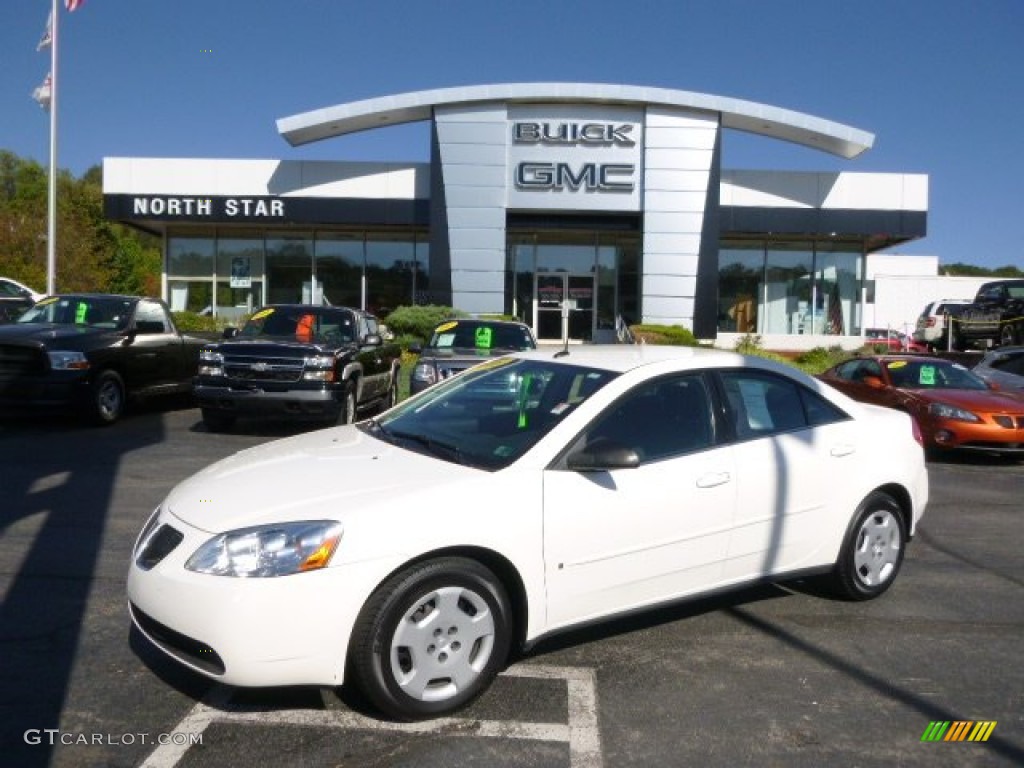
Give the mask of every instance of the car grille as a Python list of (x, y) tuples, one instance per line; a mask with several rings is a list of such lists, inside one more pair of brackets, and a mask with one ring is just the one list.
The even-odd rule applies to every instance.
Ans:
[(155, 643), (167, 652), (211, 674), (222, 675), (225, 671), (225, 665), (221, 657), (207, 644), (171, 629), (149, 616), (132, 603), (130, 603), (131, 614), (139, 628)]
[(35, 375), (44, 374), (48, 367), (47, 356), (43, 350), (36, 348), (14, 345), (0, 345), (0, 378), (7, 379), (23, 375)]
[(143, 542), (142, 547), (136, 558), (136, 563), (142, 570), (150, 570), (170, 554), (183, 539), (183, 534), (169, 525), (164, 524), (159, 526), (155, 532)]
[(248, 382), (268, 382), (279, 383), (298, 382), (301, 378), (304, 368), (304, 363), (302, 359), (289, 358), (272, 358), (248, 356), (231, 356), (225, 358), (224, 365), (225, 374), (232, 379)]

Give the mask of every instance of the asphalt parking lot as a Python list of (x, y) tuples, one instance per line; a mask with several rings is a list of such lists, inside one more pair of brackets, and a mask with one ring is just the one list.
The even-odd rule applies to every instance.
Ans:
[[(0, 763), (7, 766), (428, 766), (901, 766), (1024, 765), (1024, 463), (987, 458), (946, 459), (929, 464), (933, 499), (895, 586), (879, 600), (858, 605), (827, 599), (804, 584), (757, 587), (579, 631), (549, 640), (512, 666), (483, 698), (457, 717), (409, 726), (375, 720), (356, 699), (326, 710), (316, 692), (304, 688), (240, 692), (212, 684), (172, 665), (132, 638), (124, 602), (124, 579), (133, 540), (146, 517), (174, 484), (210, 462), (242, 448), (297, 431), (288, 425), (243, 425), (233, 434), (207, 434), (196, 409), (183, 404), (138, 409), (111, 429), (69, 426), (61, 419), (4, 415), (0, 428)], [(921, 740), (934, 721), (994, 723), (985, 742)]]

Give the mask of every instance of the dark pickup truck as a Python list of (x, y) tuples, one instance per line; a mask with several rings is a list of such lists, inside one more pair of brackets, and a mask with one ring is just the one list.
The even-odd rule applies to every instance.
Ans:
[(190, 392), (204, 340), (180, 334), (165, 303), (157, 299), (107, 294), (70, 294), (47, 297), (20, 315), (15, 323), (0, 325), (0, 406), (21, 408), (29, 406), (74, 407), (96, 424), (110, 424), (122, 416), (128, 397)]
[(955, 350), (962, 351), (973, 346), (1008, 346), (1024, 342), (1024, 278), (996, 280), (983, 284), (978, 290), (972, 303), (962, 306), (949, 308), (949, 319), (952, 326), (952, 342)]
[(401, 353), (398, 344), (384, 344), (376, 317), (360, 310), (342, 307), (297, 304), (267, 306), (254, 313), (241, 330), (229, 329), (224, 340), (207, 346), (202, 352), (194, 390), (202, 410), (203, 422), (213, 432), (230, 428), (238, 416), (245, 415), (331, 423), (352, 423), (359, 412), (374, 408), (385, 409), (396, 403)]

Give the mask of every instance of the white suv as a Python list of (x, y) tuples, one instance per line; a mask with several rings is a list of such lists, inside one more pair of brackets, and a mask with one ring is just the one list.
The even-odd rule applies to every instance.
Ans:
[(963, 306), (971, 303), (971, 300), (959, 299), (941, 299), (927, 304), (918, 318), (913, 336), (915, 340), (923, 343), (933, 348), (943, 349), (947, 346), (946, 325), (946, 318), (949, 308)]

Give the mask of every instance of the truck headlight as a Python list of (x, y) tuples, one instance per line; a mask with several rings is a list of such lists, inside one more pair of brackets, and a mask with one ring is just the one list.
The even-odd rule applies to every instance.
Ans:
[(421, 362), (416, 364), (412, 373), (412, 378), (418, 381), (424, 382), (428, 384), (433, 384), (438, 380), (437, 371), (433, 364)]
[(342, 525), (335, 521), (306, 521), (300, 522), (275, 524), (235, 530), (221, 534), (205, 542), (189, 559), (184, 566), (188, 570), (212, 575), (242, 577), (276, 577), (320, 569), (327, 566), (342, 536)]
[(323, 355), (318, 356), (304, 358), (304, 366), (303, 379), (309, 381), (316, 381), (331, 382), (335, 380), (334, 361), (334, 357)]
[(212, 349), (201, 349), (199, 358), (198, 374), (202, 376), (224, 376), (223, 362), (224, 362), (223, 354)]
[(90, 364), (83, 353), (79, 351), (52, 350), (48, 352), (51, 369), (56, 370), (85, 370), (89, 368)]

